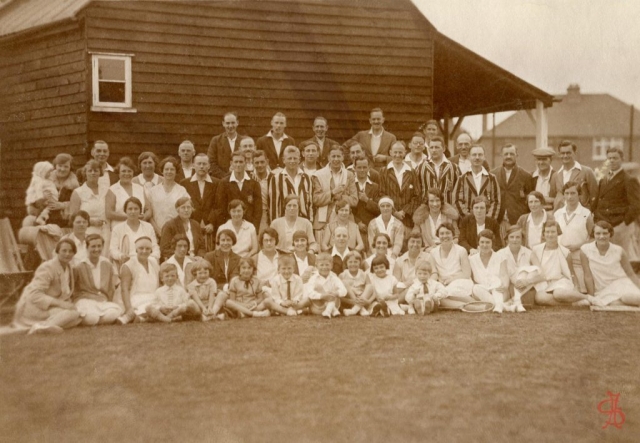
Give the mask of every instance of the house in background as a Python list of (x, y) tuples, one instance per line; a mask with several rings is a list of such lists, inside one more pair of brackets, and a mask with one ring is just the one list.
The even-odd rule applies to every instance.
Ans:
[(35, 161), (50, 160), (61, 151), (74, 155), (76, 168), (86, 161), (91, 143), (100, 139), (109, 142), (112, 165), (123, 155), (137, 156), (141, 151), (153, 151), (160, 156), (177, 153), (179, 142), (190, 138), (199, 152), (205, 151), (212, 136), (222, 132), (222, 115), (229, 110), (239, 114), (239, 133), (258, 137), (267, 133), (272, 115), (280, 110), (288, 116), (287, 133), (300, 141), (311, 137), (313, 119), (320, 114), (329, 120), (329, 137), (342, 142), (369, 126), (369, 111), (376, 106), (385, 110), (385, 128), (405, 140), (428, 118), (449, 119), (488, 112), (535, 108), (537, 114), (552, 105), (553, 97), (440, 34), (410, 0), (231, 0), (187, 1), (1, 0), (0, 11), (0, 215), (18, 221), (24, 214), (24, 196)]
[[(560, 141), (566, 139), (574, 141), (578, 148), (577, 162), (595, 168), (600, 167), (606, 159), (606, 150), (608, 146), (619, 146), (625, 151), (625, 161), (640, 161), (640, 111), (633, 108), (633, 152), (629, 153), (632, 106), (608, 94), (582, 94), (578, 85), (572, 84), (567, 89), (567, 94), (555, 97), (558, 102), (547, 110), (548, 132), (548, 144), (556, 150)], [(494, 149), (494, 165), (501, 165), (500, 149), (504, 144), (511, 143), (517, 145), (519, 154), (518, 163), (529, 171), (535, 170), (535, 160), (531, 154), (532, 149), (536, 149), (534, 116), (525, 110), (517, 112), (491, 129), (485, 130), (479, 142)], [(559, 165), (559, 159), (555, 158), (554, 165)]]

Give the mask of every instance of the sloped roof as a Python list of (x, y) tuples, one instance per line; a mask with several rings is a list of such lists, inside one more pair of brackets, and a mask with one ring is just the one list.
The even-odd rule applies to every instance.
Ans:
[(541, 100), (546, 108), (553, 105), (554, 97), (479, 55), (437, 31), (435, 37), (434, 72), (434, 117), (441, 118), (447, 114), (451, 117), (484, 114), (495, 112), (536, 108), (536, 100)]
[(73, 19), (78, 12), (92, 0), (11, 0), (0, 6), (0, 36), (6, 36), (30, 29), (39, 27), (67, 20)]
[[(577, 99), (568, 99), (569, 94), (564, 94), (556, 97), (563, 100), (547, 110), (548, 132), (548, 137), (564, 137), (568, 138), (608, 136), (615, 137), (628, 137), (630, 128), (630, 105), (608, 94), (579, 94)], [(535, 124), (530, 118), (525, 111), (518, 111), (495, 127), (495, 137), (535, 137)], [(634, 135), (640, 136), (640, 110), (634, 109)], [(486, 130), (482, 137), (491, 137), (493, 130)]]

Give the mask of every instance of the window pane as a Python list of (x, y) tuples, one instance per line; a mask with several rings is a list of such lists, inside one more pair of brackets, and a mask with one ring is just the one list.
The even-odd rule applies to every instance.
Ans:
[(98, 60), (99, 66), (99, 80), (108, 80), (125, 81), (125, 61), (121, 60), (107, 59), (101, 58)]
[(125, 103), (125, 83), (113, 82), (99, 82), (99, 102)]

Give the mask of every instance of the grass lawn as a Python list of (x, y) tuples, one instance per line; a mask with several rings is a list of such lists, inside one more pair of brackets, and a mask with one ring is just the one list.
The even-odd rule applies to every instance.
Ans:
[[(13, 335), (0, 337), (0, 442), (176, 441), (249, 442), (363, 441), (370, 442), (438, 441), (537, 442), (640, 441), (640, 316), (635, 313), (596, 313), (575, 309), (535, 309), (523, 314), (469, 314), (445, 312), (426, 317), (324, 319), (316, 317), (249, 319), (207, 323), (143, 324), (75, 329), (56, 336)], [(607, 398), (607, 391), (621, 394), (619, 404), (627, 418), (621, 429), (601, 429), (609, 416), (598, 412), (597, 404)]]

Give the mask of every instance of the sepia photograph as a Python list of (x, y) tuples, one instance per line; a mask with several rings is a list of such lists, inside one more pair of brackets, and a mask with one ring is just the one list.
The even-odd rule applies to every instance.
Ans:
[(0, 442), (546, 442), (636, 442), (640, 433), (640, 167), (640, 1), (627, 0), (0, 0)]

